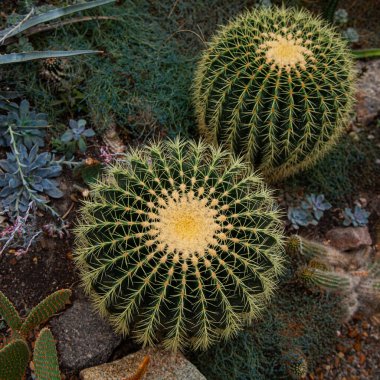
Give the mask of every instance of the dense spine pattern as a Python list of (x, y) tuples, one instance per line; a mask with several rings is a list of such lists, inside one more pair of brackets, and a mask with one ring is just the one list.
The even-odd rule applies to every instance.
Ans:
[(252, 163), (255, 168), (261, 169), (267, 180), (274, 181), (291, 175), (312, 164), (332, 147), (344, 128), (345, 122), (352, 107), (354, 70), (351, 54), (345, 42), (328, 24), (304, 11), (281, 8), (262, 8), (247, 12), (220, 29), (211, 41), (198, 66), (194, 83), (194, 102), (201, 132), (211, 143), (223, 145)]
[(19, 315), (14, 306), (4, 294), (0, 291), (0, 316), (5, 320), (9, 327), (13, 330), (17, 330), (21, 327), (22, 321)]
[(57, 352), (55, 344), (54, 338), (51, 332), (48, 328), (41, 329), (41, 331), (36, 341), (33, 355), (35, 370), (36, 375), (38, 380), (61, 380)]
[(22, 379), (28, 364), (30, 355), (29, 349), (27, 344), (24, 340), (20, 339), (15, 339), (2, 348), (0, 350), (0, 380), (18, 380)]
[(86, 290), (92, 297), (101, 313), (109, 316), (117, 331), (126, 334), (132, 333), (143, 344), (152, 344), (161, 339), (165, 346), (174, 350), (189, 346), (195, 349), (207, 347), (217, 339), (234, 335), (244, 322), (257, 316), (274, 289), (277, 277), (283, 268), (283, 235), (278, 213), (271, 195), (262, 182), (242, 160), (233, 158), (231, 154), (204, 144), (177, 140), (152, 144), (128, 154), (127, 164), (110, 167), (106, 177), (93, 186), (91, 199), (84, 203), (81, 220), (76, 230), (77, 241), (76, 258)]
[(48, 296), (36, 306), (32, 310), (28, 315), (22, 325), (19, 331), (21, 335), (26, 336), (32, 330), (52, 317), (56, 313), (62, 310), (69, 303), (72, 292), (70, 289), (63, 289), (55, 292)]

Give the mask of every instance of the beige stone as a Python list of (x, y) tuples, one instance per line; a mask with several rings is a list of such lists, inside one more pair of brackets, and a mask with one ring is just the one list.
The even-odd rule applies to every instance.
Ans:
[(141, 380), (206, 380), (206, 378), (200, 373), (196, 367), (192, 364), (180, 353), (175, 354), (159, 348), (146, 348), (129, 355), (119, 360), (83, 370), (80, 373), (81, 380), (127, 380), (136, 373), (145, 356), (149, 355), (149, 362), (146, 373)]
[(326, 238), (329, 244), (337, 249), (344, 251), (350, 250), (358, 248), (362, 246), (367, 246), (372, 245), (372, 241), (367, 227), (347, 227), (345, 228), (335, 228), (331, 230), (326, 234)]

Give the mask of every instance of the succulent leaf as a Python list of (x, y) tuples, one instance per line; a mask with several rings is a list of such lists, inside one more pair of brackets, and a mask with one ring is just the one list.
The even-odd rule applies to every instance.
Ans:
[(245, 13), (220, 29), (211, 41), (198, 66), (194, 83), (194, 100), (200, 131), (210, 142), (230, 148), (236, 155), (243, 156), (270, 181), (275, 181), (291, 175), (311, 165), (332, 147), (342, 132), (352, 106), (354, 88), (353, 83), (354, 73), (352, 55), (345, 42), (330, 25), (303, 10), (261, 7)]
[(63, 309), (70, 301), (70, 299), (72, 292), (69, 288), (56, 291), (48, 296), (36, 306), (32, 310), (26, 318), (22, 325), (20, 329), (20, 335), (25, 336), (32, 330), (48, 320), (50, 318), (56, 313)]
[(92, 198), (84, 203), (81, 220), (76, 230), (77, 242), (76, 259), (86, 291), (91, 295), (97, 308), (104, 315), (108, 315), (117, 332), (132, 333), (143, 345), (152, 344), (161, 336), (165, 346), (174, 350), (190, 346), (195, 349), (208, 347), (217, 339), (234, 335), (244, 322), (257, 316), (276, 286), (276, 278), (283, 269), (283, 234), (278, 212), (271, 195), (261, 180), (240, 159), (236, 159), (228, 152), (200, 143), (177, 140), (157, 143), (132, 151), (127, 158), (128, 164), (108, 167), (106, 177), (92, 185)]
[(9, 327), (13, 330), (17, 330), (21, 327), (22, 321), (19, 315), (14, 306), (10, 301), (4, 294), (4, 293), (0, 291), (0, 316), (5, 320)]
[(38, 380), (61, 380), (60, 372), (59, 368), (58, 357), (56, 348), (54, 338), (51, 332), (47, 327), (41, 330), (36, 341), (33, 356), (35, 368), (35, 372)]
[(57, 183), (52, 179), (60, 175), (62, 168), (60, 164), (54, 160), (51, 154), (47, 152), (38, 154), (38, 146), (35, 144), (29, 153), (24, 145), (18, 145), (18, 152), (7, 153), (7, 158), (0, 161), (0, 166), (3, 172), (0, 172), (0, 201), (4, 209), (14, 213), (24, 213), (27, 209), (30, 202), (33, 201), (40, 206), (48, 202), (41, 195), (45, 193), (50, 196), (58, 199), (64, 195), (57, 187)]
[(0, 349), (0, 380), (18, 380), (22, 379), (27, 367), (29, 360), (30, 354), (29, 349), (27, 344), (24, 340), (20, 339), (15, 339)]

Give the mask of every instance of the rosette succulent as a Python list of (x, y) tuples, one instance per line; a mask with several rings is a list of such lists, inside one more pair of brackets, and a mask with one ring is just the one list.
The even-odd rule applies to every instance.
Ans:
[(275, 288), (277, 277), (283, 270), (283, 234), (278, 212), (271, 195), (263, 183), (242, 160), (234, 158), (230, 153), (205, 144), (178, 140), (154, 143), (128, 153), (127, 163), (110, 166), (105, 177), (93, 185), (90, 199), (84, 202), (81, 219), (76, 229), (76, 259), (86, 291), (91, 295), (97, 308), (103, 315), (107, 315), (118, 332), (134, 335), (138, 342), (149, 345), (161, 339), (165, 346), (174, 350), (190, 347), (194, 349), (205, 348), (221, 337), (226, 338), (236, 333), (245, 321), (249, 321), (258, 315)]
[(11, 106), (14, 110), (9, 111), (7, 115), (0, 115), (0, 146), (9, 146), (11, 142), (11, 135), (8, 130), (8, 128), (12, 128), (14, 138), (17, 139), (17, 144), (23, 144), (30, 150), (35, 144), (42, 148), (44, 145), (45, 130), (48, 126), (47, 115), (43, 113), (38, 113), (30, 109), (30, 103), (26, 100), (22, 100), (19, 106), (13, 102)]
[(194, 101), (201, 134), (214, 144), (222, 144), (239, 156), (245, 157), (256, 169), (260, 169), (267, 180), (276, 181), (291, 175), (313, 164), (332, 147), (342, 132), (352, 106), (354, 69), (351, 53), (342, 37), (327, 23), (303, 10), (260, 7), (241, 15), (219, 30), (209, 44), (198, 65), (194, 85)]
[(36, 144), (29, 153), (24, 145), (20, 145), (17, 152), (7, 153), (7, 158), (0, 161), (0, 201), (4, 209), (12, 213), (24, 213), (28, 208), (29, 203), (33, 201), (38, 206), (42, 206), (49, 201), (42, 195), (45, 194), (53, 198), (60, 198), (64, 194), (58, 189), (56, 181), (53, 179), (61, 174), (62, 168), (58, 162), (53, 160), (52, 156), (49, 152), (38, 153), (38, 147)]

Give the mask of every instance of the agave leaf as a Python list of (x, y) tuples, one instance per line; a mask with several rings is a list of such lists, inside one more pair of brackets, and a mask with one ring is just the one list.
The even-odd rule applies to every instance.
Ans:
[(8, 54), (0, 55), (0, 65), (5, 64), (24, 62), (39, 59), (53, 58), (60, 57), (66, 57), (79, 55), (90, 54), (94, 54), (101, 53), (100, 51), (88, 50), (73, 50), (71, 51), (38, 51), (19, 53), (12, 53)]
[(20, 33), (34, 26), (51, 21), (64, 16), (70, 15), (70, 14), (89, 9), (107, 4), (117, 0), (96, 0), (86, 3), (73, 5), (65, 7), (54, 9), (39, 15), (33, 16), (21, 23), (16, 27), (12, 26), (4, 30), (0, 31), (0, 39), (5, 37), (7, 39)]

